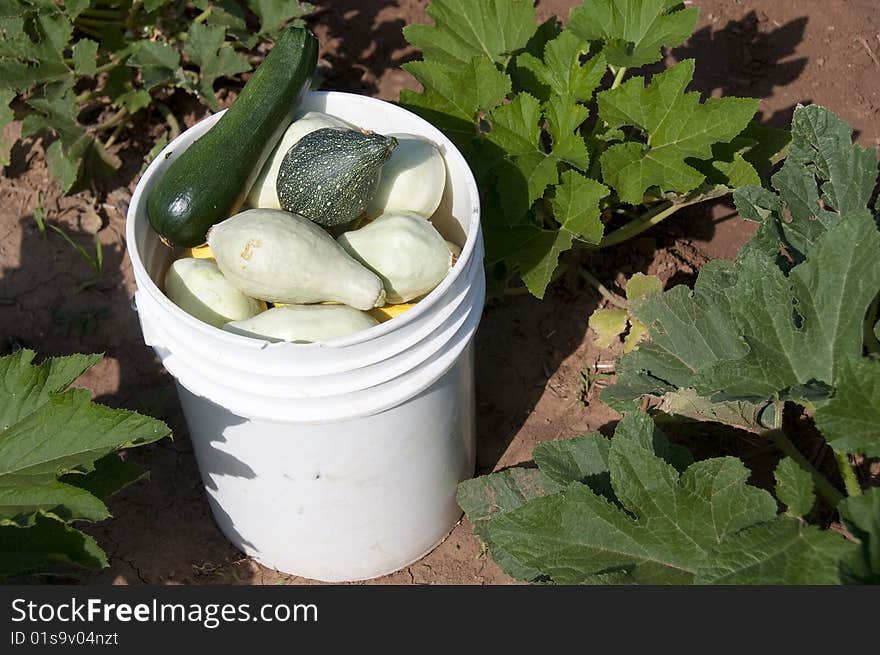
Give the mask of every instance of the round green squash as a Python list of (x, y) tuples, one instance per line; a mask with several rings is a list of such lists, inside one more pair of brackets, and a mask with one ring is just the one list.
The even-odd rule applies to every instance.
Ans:
[(322, 128), (304, 136), (287, 152), (280, 167), (276, 185), (277, 194), (283, 210), (303, 216), (318, 224), (329, 227), (349, 223), (360, 215), (376, 193), (382, 169), (397, 144), (397, 139), (378, 134), (347, 129)]

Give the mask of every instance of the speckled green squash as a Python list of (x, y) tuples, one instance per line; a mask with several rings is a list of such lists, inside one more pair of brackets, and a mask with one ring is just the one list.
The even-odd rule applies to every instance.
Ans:
[(276, 184), (277, 194), (283, 209), (303, 216), (320, 225), (335, 226), (349, 223), (361, 214), (375, 194), (383, 166), (397, 145), (396, 138), (346, 129), (323, 128), (302, 137), (286, 154), (281, 165)]

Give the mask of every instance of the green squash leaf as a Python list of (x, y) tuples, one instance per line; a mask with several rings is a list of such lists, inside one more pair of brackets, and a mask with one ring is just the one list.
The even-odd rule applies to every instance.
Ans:
[(477, 134), (477, 121), (480, 114), (500, 105), (511, 88), (510, 78), (485, 58), (475, 57), (460, 69), (456, 70), (447, 68), (435, 62), (419, 61), (404, 64), (403, 68), (413, 75), (427, 89), (423, 94), (407, 90), (401, 91), (401, 104), (421, 114), (446, 133), (456, 144), (465, 149)]
[[(758, 127), (736, 139), (749, 125), (758, 101), (733, 98), (699, 101), (699, 94), (684, 92), (693, 75), (693, 62), (685, 62), (655, 77), (647, 89), (643, 78), (635, 78), (611, 90), (595, 93), (623, 67), (658, 61), (662, 46), (673, 46), (684, 40), (693, 28), (697, 12), (663, 0), (594, 0), (575, 10), (565, 30), (554, 16), (536, 26), (534, 4), (526, 0), (433, 0), (426, 9), (434, 25), (410, 25), (403, 30), (408, 42), (422, 50), (423, 59), (402, 66), (422, 84), (423, 92), (402, 90), (400, 103), (440, 128), (461, 150), (474, 173), (480, 190), (487, 263), (493, 266), (493, 288), (500, 288), (517, 273), (532, 293), (541, 298), (557, 270), (559, 257), (576, 240), (600, 246), (604, 231), (597, 204), (611, 216), (623, 204), (649, 204), (648, 210), (657, 208), (657, 201), (693, 203), (727, 194), (735, 185), (758, 182), (767, 169), (764, 160), (779, 151), (777, 147), (760, 147)], [(585, 211), (577, 211), (574, 203), (583, 199)], [(635, 333), (629, 347), (639, 341)]]
[(192, 62), (199, 66), (199, 92), (210, 109), (217, 111), (219, 107), (214, 93), (213, 84), (216, 79), (223, 76), (230, 76), (250, 70), (250, 65), (244, 57), (236, 52), (229, 44), (225, 43), (226, 31), (224, 27), (210, 26), (195, 22), (190, 28), (185, 50)]
[(859, 547), (843, 564), (843, 582), (865, 584), (880, 584), (880, 488), (873, 487), (864, 491), (863, 495), (846, 498), (837, 506), (842, 520), (851, 534), (859, 540)]
[(22, 350), (13, 355), (0, 358), (0, 433), (32, 413), (47, 402), (51, 396), (64, 390), (78, 377), (101, 360), (101, 355), (83, 355), (79, 354), (47, 359), (38, 366), (31, 365), (36, 354), (29, 350)]
[(259, 36), (273, 38), (282, 27), (289, 23), (302, 24), (302, 18), (312, 12), (314, 8), (310, 3), (288, 0), (247, 0), (247, 4), (259, 18), (260, 24)]
[(748, 528), (727, 540), (714, 550), (710, 558), (697, 570), (696, 579), (697, 584), (730, 585), (757, 584), (765, 585), (792, 584), (829, 585), (840, 583), (840, 561), (852, 556), (857, 547), (834, 532), (824, 531), (793, 518), (780, 516), (775, 520)]
[(548, 42), (543, 51), (543, 60), (527, 52), (517, 56), (516, 66), (530, 71), (543, 87), (540, 99), (546, 101), (554, 97), (567, 96), (578, 102), (586, 102), (592, 99), (594, 92), (601, 82), (607, 66), (604, 55), (600, 54), (589, 59), (583, 65), (580, 58), (590, 52), (589, 42), (580, 39), (569, 30), (564, 30), (554, 39)]
[[(837, 449), (862, 448), (877, 452), (869, 424), (875, 388), (872, 362), (861, 363), (865, 312), (880, 288), (880, 234), (868, 208), (866, 176), (877, 177), (876, 155), (852, 144), (850, 128), (821, 108), (808, 107), (796, 110), (789, 159), (772, 180), (780, 194), (756, 186), (740, 189), (733, 195), (742, 216), (761, 222), (757, 236), (744, 247), (735, 263), (711, 262), (701, 270), (693, 291), (678, 286), (661, 295), (648, 297), (635, 308), (636, 316), (649, 327), (651, 341), (620, 361), (617, 387), (606, 391), (606, 398), (617, 404), (642, 395), (660, 396), (690, 387), (713, 401), (746, 401), (762, 405), (777, 397), (811, 403), (816, 409), (817, 422), (827, 430)], [(839, 383), (848, 390), (833, 393)], [(868, 377), (857, 382), (855, 371)], [(828, 202), (819, 204), (820, 193)]]
[(514, 100), (493, 110), (489, 115), (492, 127), (488, 137), (490, 142), (499, 147), (504, 153), (504, 161), (497, 164), (500, 182), (505, 188), (501, 203), (509, 224), (513, 226), (521, 222), (532, 203), (543, 194), (548, 186), (558, 182), (558, 169), (556, 160), (545, 153), (541, 143), (541, 113), (539, 100), (525, 93), (516, 96)]
[(792, 139), (786, 160), (779, 172), (772, 177), (772, 185), (778, 191), (777, 195), (766, 189), (751, 187), (739, 188), (734, 194), (734, 201), (742, 217), (762, 223), (762, 233), (753, 246), (775, 255), (782, 247), (795, 264), (802, 261), (827, 229), (852, 214), (869, 214), (868, 205), (877, 177), (877, 156), (874, 150), (852, 143), (852, 130), (845, 122), (826, 109), (816, 106), (801, 107), (795, 112), (792, 123)]
[(0, 16), (0, 87), (23, 92), (35, 86), (49, 83), (71, 85), (74, 77), (63, 56), (73, 33), (73, 27), (69, 18), (60, 8), (19, 5), (15, 15)]
[(789, 457), (785, 457), (780, 462), (774, 472), (776, 483), (776, 494), (779, 499), (787, 508), (787, 513), (794, 517), (806, 516), (812, 508), (815, 502), (814, 484), (811, 475), (793, 460)]
[(96, 71), (96, 62), (98, 43), (90, 39), (81, 39), (73, 46), (72, 51), (75, 71), (79, 75), (94, 75)]
[[(588, 170), (590, 162), (590, 158), (585, 140), (580, 133), (580, 128), (588, 115), (588, 109), (574, 102), (572, 96), (553, 96), (549, 102), (544, 104), (544, 113), (552, 145), (551, 155), (561, 163), (570, 165), (582, 170)], [(604, 191), (603, 196), (607, 194), (607, 189), (603, 186)]]
[(62, 476), (61, 480), (64, 482), (87, 491), (96, 497), (104, 500), (132, 483), (149, 477), (149, 473), (135, 463), (121, 459), (118, 454), (113, 453), (105, 456), (95, 462), (94, 469), (87, 474), (73, 474)]
[[(768, 493), (745, 484), (749, 471), (735, 458), (718, 458), (691, 464), (682, 474), (654, 452), (654, 430), (652, 422), (632, 415), (624, 417), (611, 443), (608, 458), (612, 486), (621, 508), (576, 481), (559, 493), (532, 500), (521, 507), (497, 516), (489, 524), (489, 538), (525, 566), (539, 570), (542, 576), (561, 584), (607, 581), (634, 583), (691, 583), (711, 550), (745, 527), (773, 519), (777, 507)], [(601, 576), (614, 573), (611, 579)]]
[(643, 130), (647, 143), (629, 142), (612, 145), (601, 157), (604, 180), (615, 188), (623, 202), (640, 204), (646, 190), (652, 187), (680, 193), (692, 192), (706, 177), (685, 161), (689, 158), (706, 159), (711, 157), (713, 144), (729, 141), (745, 129), (753, 117), (758, 105), (758, 100), (737, 98), (710, 98), (702, 104), (698, 93), (684, 93), (692, 78), (694, 70), (694, 60), (686, 60), (653, 77), (647, 88), (642, 78), (633, 78), (615, 88), (597, 94), (600, 117), (612, 128), (630, 125)]
[(135, 51), (127, 60), (128, 65), (139, 70), (145, 90), (150, 90), (158, 86), (169, 84), (178, 84), (182, 79), (182, 71), (180, 67), (180, 54), (169, 44), (158, 41), (143, 40), (136, 43)]
[(538, 298), (543, 298), (547, 287), (557, 267), (560, 254), (570, 249), (573, 243), (573, 234), (565, 230), (554, 231), (528, 227), (523, 229), (517, 233), (524, 232), (520, 249), (510, 254), (510, 259), (517, 267), (524, 282), (531, 293)]
[(89, 0), (65, 0), (63, 8), (65, 12), (72, 21), (85, 9), (89, 6)]
[(607, 348), (625, 331), (627, 324), (628, 314), (625, 309), (597, 309), (590, 316), (588, 323), (588, 327), (593, 330), (596, 334), (595, 344), (600, 348)]
[(702, 270), (694, 291), (679, 286), (661, 295), (646, 297), (633, 312), (650, 328), (652, 341), (631, 355), (623, 371), (649, 371), (652, 377), (678, 387), (692, 387), (705, 396), (721, 394), (728, 398), (757, 399), (782, 394), (799, 395), (799, 385), (835, 384), (835, 370), (844, 359), (860, 356), (863, 315), (880, 285), (880, 262), (875, 255), (880, 245), (880, 234), (871, 218), (857, 216), (830, 229), (817, 243), (809, 260), (794, 268), (788, 278), (766, 256), (746, 249), (734, 265), (716, 262)]
[(560, 488), (557, 483), (537, 469), (513, 468), (465, 481), (458, 486), (457, 501), (474, 526), (474, 531), (490, 549), (494, 560), (501, 568), (514, 577), (527, 580), (535, 578), (540, 572), (536, 569), (524, 566), (502, 548), (491, 542), (488, 532), (489, 523), (493, 518), (522, 506), (532, 499), (557, 492)]
[(853, 453), (861, 453), (871, 457), (880, 457), (880, 373), (880, 359), (845, 359), (837, 368), (834, 383), (835, 389), (830, 399), (816, 409), (815, 416), (816, 425), (830, 445), (836, 450)]
[[(103, 553), (92, 539), (65, 525), (76, 520), (98, 521), (110, 516), (102, 500), (123, 486), (143, 476), (143, 471), (113, 454), (118, 449), (150, 443), (169, 434), (169, 430), (162, 422), (125, 410), (111, 409), (91, 402), (88, 390), (67, 388), (76, 378), (100, 359), (98, 355), (76, 355), (48, 359), (36, 366), (32, 364), (35, 355), (32, 351), (23, 350), (0, 358), (0, 577), (68, 569), (72, 565), (93, 566), (107, 565)], [(15, 548), (27, 548), (28, 552), (15, 554)]]
[(573, 482), (579, 482), (586, 485), (597, 493), (613, 499), (608, 460), (611, 441), (597, 432), (568, 439), (540, 444), (533, 450), (533, 457), (541, 472), (558, 484), (562, 488)]
[(531, 0), (482, 0), (478, 2), (471, 0), (433, 0), (427, 9), (427, 13), (434, 21), (435, 25), (409, 25), (404, 28), (404, 35), (408, 42), (422, 50), (425, 58), (448, 66), (463, 66), (469, 64), (474, 57), (480, 57), (505, 67), (515, 53), (523, 49), (536, 31), (534, 6)]
[(98, 521), (108, 517), (109, 513), (105, 505), (88, 491), (60, 482), (33, 481), (29, 479), (6, 475), (0, 478), (0, 525), (13, 525), (17, 527), (28, 527), (33, 526), (38, 514), (49, 515), (63, 521), (82, 519), (92, 521)]
[(570, 29), (585, 41), (605, 41), (604, 53), (609, 63), (619, 67), (633, 67), (655, 63), (662, 58), (661, 48), (677, 46), (684, 42), (694, 30), (699, 13), (698, 8), (683, 8), (680, 0), (585, 0), (583, 5), (573, 8), (570, 15)]
[(576, 238), (589, 244), (599, 244), (603, 235), (604, 227), (600, 217), (599, 203), (608, 193), (608, 189), (604, 185), (573, 170), (567, 170), (561, 176), (561, 182), (556, 188), (556, 194), (552, 202), (555, 218), (560, 222), (562, 229), (569, 232)]
[(22, 528), (5, 525), (0, 525), (0, 579), (15, 576), (54, 573), (72, 573), (84, 569), (99, 569), (108, 566), (106, 555), (93, 538), (67, 525), (63, 522), (44, 516), (39, 516), (32, 527)]

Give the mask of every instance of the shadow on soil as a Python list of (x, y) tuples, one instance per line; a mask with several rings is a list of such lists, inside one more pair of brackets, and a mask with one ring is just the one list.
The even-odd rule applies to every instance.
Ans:
[[(797, 48), (804, 38), (808, 17), (804, 16), (780, 25), (771, 22), (754, 11), (740, 19), (728, 21), (723, 27), (708, 25), (697, 30), (686, 43), (671, 50), (672, 58), (676, 61), (696, 59), (694, 78), (688, 89), (698, 91), (705, 97), (732, 96), (765, 99), (773, 96), (775, 88), (790, 85), (802, 74), (807, 65), (808, 57), (795, 57)], [(758, 123), (788, 130), (796, 104), (768, 114), (759, 109)], [(664, 61), (639, 69), (638, 74), (650, 76), (666, 69)], [(811, 98), (800, 98), (801, 103), (809, 105)]]
[[(802, 74), (807, 64), (807, 57), (794, 57), (798, 45), (803, 40), (808, 19), (805, 15), (782, 25), (772, 25), (754, 10), (741, 19), (728, 21), (723, 28), (707, 26), (696, 31), (685, 45), (673, 49), (672, 54), (679, 61), (689, 58), (696, 59), (697, 65), (692, 87), (707, 96), (717, 95), (765, 98), (772, 96), (775, 88), (791, 84)], [(779, 128), (788, 128), (795, 105), (768, 115), (762, 115), (760, 123)], [(810, 99), (804, 98), (806, 104)]]
[(591, 287), (574, 281), (567, 284), (558, 284), (550, 290), (543, 301), (530, 296), (508, 297), (490, 302), (486, 307), (477, 336), (476, 347), (477, 397), (477, 473), (491, 472), (545, 392), (548, 381), (558, 369), (562, 361), (577, 349), (585, 339), (592, 339), (585, 331), (587, 317), (596, 309), (598, 297)]
[[(150, 470), (150, 479), (133, 484), (109, 500), (113, 520), (83, 527), (95, 537), (111, 558), (111, 569), (89, 575), (88, 581), (160, 582), (163, 577), (192, 581), (198, 566), (206, 562), (228, 562), (240, 559), (240, 554), (226, 541), (212, 519), (173, 383), (142, 339), (139, 322), (124, 282), (124, 273), (130, 265), (124, 251), (123, 226), (121, 217), (104, 223), (99, 233), (103, 263), (99, 277), (74, 247), (50, 228), (41, 233), (34, 218), (34, 205), (21, 208), (18, 227), (6, 239), (14, 244), (16, 231), (20, 235), (19, 266), (0, 267), (0, 356), (25, 346), (37, 351), (38, 359), (77, 352), (105, 354), (105, 358), (76, 383), (96, 390), (95, 401), (114, 407), (124, 407), (162, 419), (171, 427), (175, 438), (127, 451), (126, 457)], [(80, 225), (83, 215), (96, 216), (83, 196), (61, 198), (46, 207), (45, 222), (62, 228), (70, 239), (92, 257), (96, 257), (94, 234)], [(245, 473), (233, 463), (224, 462), (219, 474)], [(193, 571), (170, 570), (182, 563), (192, 563)]]
[[(379, 91), (376, 82), (387, 70), (399, 68), (401, 64), (413, 58), (413, 56), (396, 54), (408, 47), (401, 31), (406, 24), (403, 18), (380, 19), (379, 15), (383, 10), (399, 8), (398, 0), (374, 0), (367, 2), (360, 0), (320, 0), (314, 3), (317, 8), (309, 19), (310, 24), (326, 30), (327, 38), (336, 42), (331, 52), (325, 52), (321, 55), (331, 66), (322, 88), (374, 95)], [(371, 76), (364, 76), (367, 71)]]

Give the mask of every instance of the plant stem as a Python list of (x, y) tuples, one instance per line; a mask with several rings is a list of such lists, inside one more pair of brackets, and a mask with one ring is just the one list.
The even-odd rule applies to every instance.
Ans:
[(115, 127), (120, 124), (128, 117), (129, 113), (127, 109), (124, 107), (119, 110), (105, 122), (97, 125), (94, 129), (97, 132), (105, 131)]
[(95, 152), (104, 163), (113, 170), (117, 170), (120, 164), (118, 160), (114, 158), (105, 145), (97, 141), (98, 146), (95, 148)]
[(92, 90), (86, 90), (76, 96), (76, 103), (80, 105), (84, 103), (99, 97), (102, 93)]
[(164, 103), (158, 102), (153, 102), (156, 109), (161, 113), (169, 128), (168, 140), (171, 141), (179, 135), (180, 131), (179, 123), (174, 115), (168, 107)]
[(603, 238), (598, 247), (603, 248), (616, 245), (634, 237), (648, 229), (658, 224), (680, 209), (685, 207), (728, 194), (730, 190), (722, 185), (717, 185), (693, 196), (671, 201), (667, 200), (649, 210), (640, 217), (628, 223), (607, 235)]
[(862, 496), (862, 490), (847, 453), (834, 449), (833, 452), (843, 480), (846, 491), (848, 496)]
[(115, 128), (110, 136), (104, 144), (103, 144), (105, 148), (109, 148), (113, 145), (125, 126), (124, 122), (120, 122)]
[(97, 67), (95, 71), (95, 75), (105, 72), (107, 72), (119, 65), (122, 61), (114, 57), (110, 62)]
[(209, 5), (205, 10), (195, 17), (193, 22), (199, 23), (203, 22), (209, 18), (212, 12), (212, 6)]
[(647, 212), (639, 218), (632, 221), (605, 236), (599, 244), (599, 249), (616, 245), (632, 238), (652, 227), (658, 224), (674, 213), (680, 208), (688, 203), (676, 204), (667, 201), (666, 203)]
[(127, 25), (128, 29), (134, 29), (136, 16), (137, 12), (140, 8), (141, 3), (142, 4), (141, 0), (133, 0), (130, 9), (128, 13)]
[(770, 439), (783, 453), (790, 457), (811, 475), (817, 492), (828, 505), (835, 507), (844, 497), (842, 493), (831, 484), (829, 480), (818, 471), (796, 447), (781, 430), (771, 430), (760, 433), (765, 437)]
[(130, 45), (114, 54), (109, 62), (96, 68), (96, 75), (103, 72), (106, 72), (114, 68), (120, 64), (130, 55), (134, 52), (135, 47), (134, 43)]
[(611, 304), (621, 309), (628, 309), (628, 305), (627, 301), (604, 286), (600, 280), (594, 276), (591, 272), (584, 268), (579, 268), (579, 272), (582, 277), (596, 288), (599, 293)]
[(611, 88), (612, 89), (618, 88), (622, 82), (627, 69), (626, 67), (622, 67), (617, 70)]

